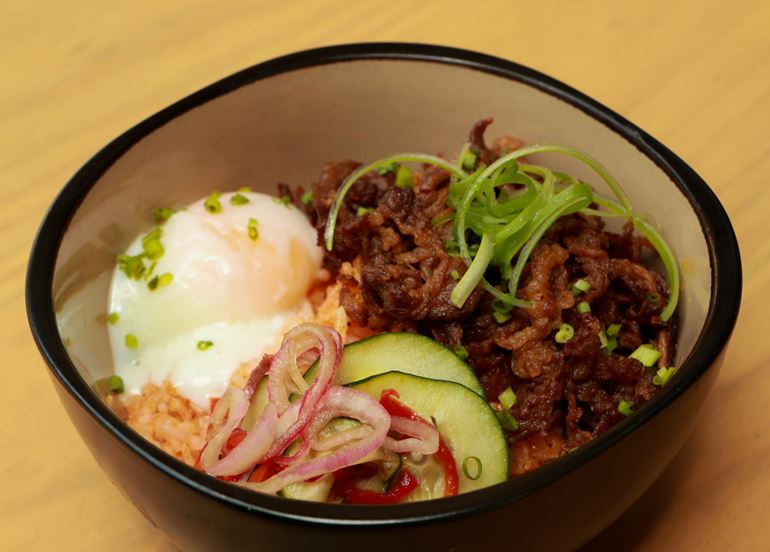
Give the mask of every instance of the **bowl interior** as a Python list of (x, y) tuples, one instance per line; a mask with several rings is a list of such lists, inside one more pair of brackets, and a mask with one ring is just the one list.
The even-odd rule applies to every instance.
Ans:
[[(496, 118), (486, 137), (510, 134), (534, 143), (568, 144), (585, 151), (603, 163), (626, 189), (636, 210), (650, 214), (674, 250), (681, 265), (683, 285), (680, 303), (680, 328), (676, 364), (681, 365), (692, 350), (704, 326), (711, 296), (712, 276), (706, 236), (687, 197), (662, 168), (621, 135), (579, 108), (529, 84), (462, 66), (421, 60), (365, 59), (316, 65), (274, 75), (230, 89), (190, 108), (162, 125), (145, 124), (112, 144), (115, 161), (93, 181), (75, 180), (82, 199), (62, 238), (55, 264), (53, 295), (59, 333), (80, 376), (89, 384), (114, 372), (106, 323), (109, 284), (118, 256), (136, 236), (152, 227), (151, 211), (160, 206), (181, 207), (214, 191), (232, 190), (247, 185), (258, 191), (274, 193), (278, 181), (307, 187), (316, 178), (324, 161), (354, 159), (365, 162), (396, 152), (419, 151), (454, 156), (466, 139), (471, 123), (488, 115)], [(548, 153), (537, 161), (578, 175), (605, 191), (599, 178), (575, 160)]]

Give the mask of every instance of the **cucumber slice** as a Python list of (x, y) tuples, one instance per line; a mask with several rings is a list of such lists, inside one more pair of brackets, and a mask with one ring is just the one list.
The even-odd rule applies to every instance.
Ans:
[[(486, 400), (466, 387), (455, 382), (436, 380), (399, 372), (387, 372), (350, 384), (351, 387), (379, 399), (383, 390), (392, 389), (398, 391), (401, 401), (427, 420), (433, 420), (448, 447), (452, 452), (457, 464), (459, 480), (459, 492), (467, 492), (505, 481), (508, 476), (508, 451), (503, 432), (493, 411)], [(473, 481), (462, 472), (462, 462), (473, 455), (481, 461), (482, 471), (479, 477)]]
[(288, 485), (279, 492), (280, 496), (293, 499), (320, 502), (327, 502), (330, 491), (334, 482), (334, 476), (331, 474), (327, 474), (312, 482), (299, 482)]
[(355, 342), (345, 346), (341, 363), (333, 381), (339, 385), (345, 385), (379, 374), (394, 371), (435, 379), (459, 383), (485, 398), (483, 389), (471, 368), (450, 350), (439, 343), (425, 336), (411, 333), (383, 333)]

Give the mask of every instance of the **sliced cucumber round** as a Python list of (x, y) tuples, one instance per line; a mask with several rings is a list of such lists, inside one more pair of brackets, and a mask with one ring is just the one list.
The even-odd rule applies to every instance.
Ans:
[[(459, 492), (467, 492), (505, 481), (508, 476), (508, 450), (503, 432), (493, 411), (486, 400), (466, 387), (455, 382), (444, 381), (393, 371), (350, 383), (351, 387), (378, 399), (385, 389), (394, 389), (399, 393), (400, 401), (427, 420), (434, 422), (447, 446), (451, 450), (457, 464), (459, 480)], [(463, 472), (462, 467), (465, 458), (476, 457), (480, 463), (480, 473), (471, 473), (472, 479)]]
[(349, 344), (344, 348), (342, 361), (333, 380), (337, 385), (343, 385), (387, 372), (394, 371), (435, 379), (460, 383), (480, 396), (485, 397), (483, 389), (471, 368), (450, 350), (439, 343), (423, 335), (410, 333), (383, 333)]

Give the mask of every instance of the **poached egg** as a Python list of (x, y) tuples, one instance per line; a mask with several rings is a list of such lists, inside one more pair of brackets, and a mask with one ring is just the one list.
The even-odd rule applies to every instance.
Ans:
[[(158, 229), (138, 237), (125, 252), (128, 257), (138, 258), (145, 268), (140, 276), (119, 266), (114, 270), (109, 297), (110, 340), (117, 374), (123, 379), (126, 393), (139, 393), (144, 385), (169, 380), (181, 395), (203, 408), (208, 408), (210, 400), (223, 394), (234, 372), (244, 364), (259, 360), (264, 353), (275, 352), (287, 327), (313, 314), (306, 295), (320, 268), (323, 253), (316, 243), (316, 232), (302, 213), (294, 207), (266, 194), (241, 191), (204, 198), (175, 213)], [(159, 241), (162, 253), (158, 257), (158, 244), (147, 241)]]

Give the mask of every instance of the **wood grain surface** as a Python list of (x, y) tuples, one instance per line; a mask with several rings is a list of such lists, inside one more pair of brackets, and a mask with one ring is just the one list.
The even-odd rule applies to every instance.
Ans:
[(4, 550), (170, 550), (174, 548), (109, 483), (75, 432), (58, 401), (28, 330), (23, 299), (25, 265), (34, 233), (51, 200), (75, 170), (110, 139), (175, 100), (237, 70), (274, 56), (319, 45), (374, 40), (442, 43), (486, 52), (528, 65), (564, 81), (611, 107), (661, 140), (695, 168), (716, 191), (734, 223), (742, 251), (745, 277), (743, 307), (722, 374), (692, 437), (659, 481), (616, 523), (586, 547), (590, 550), (770, 550), (770, 351), (766, 291), (770, 284), (770, 192), (770, 2), (745, 0), (617, 2), (571, 1), (487, 2), (327, 1), (241, 2), (178, 0), (110, 3), (84, 0), (10, 2), (0, 0), (0, 213), (0, 314), (3, 394), (0, 442), (0, 548)]

